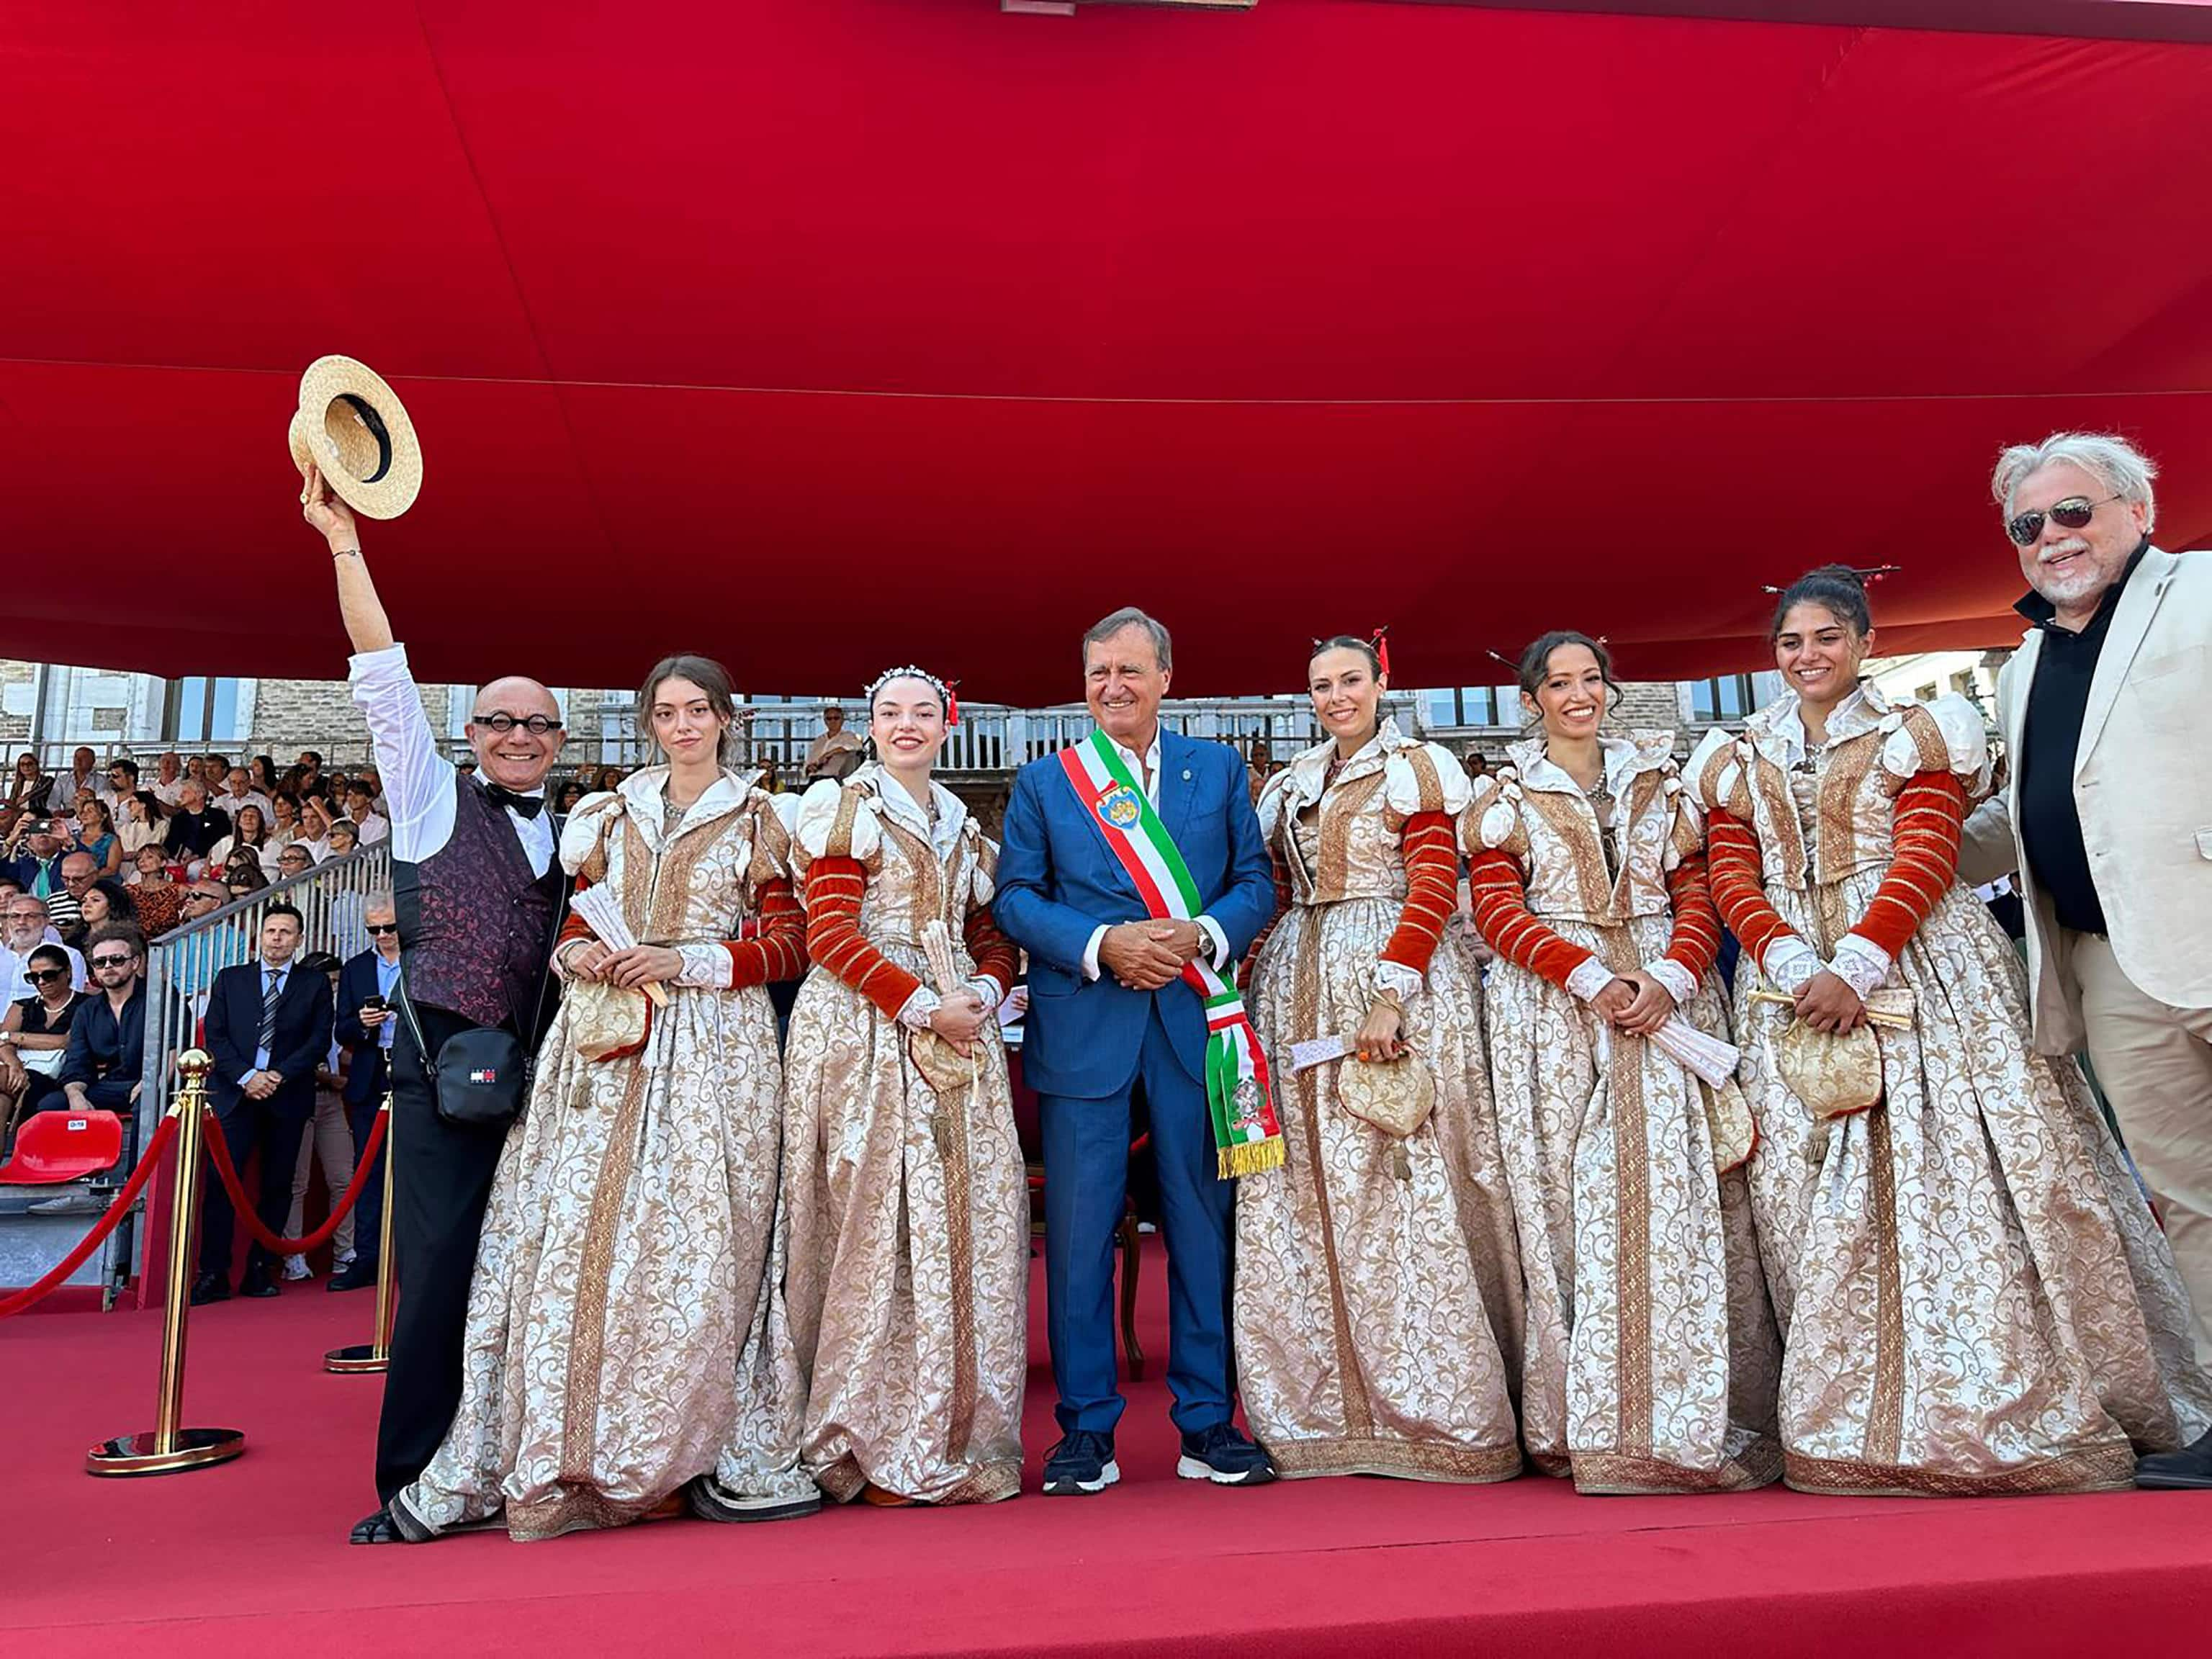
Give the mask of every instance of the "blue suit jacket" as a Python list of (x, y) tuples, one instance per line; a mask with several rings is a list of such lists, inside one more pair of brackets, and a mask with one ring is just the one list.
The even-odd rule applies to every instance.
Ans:
[[(1146, 1023), (1156, 1001), (1179, 1059), (1194, 1079), (1201, 1079), (1206, 1032), (1199, 994), (1180, 979), (1155, 993), (1131, 991), (1105, 974), (1094, 982), (1082, 977), (1083, 951), (1097, 927), (1145, 919), (1150, 913), (1053, 755), (1030, 763), (1018, 772), (1004, 823), (994, 912), (1000, 928), (1030, 953), (1030, 1000), (1023, 1054), (1024, 1079), (1040, 1093), (1103, 1099), (1127, 1087), (1139, 1064)], [(1159, 816), (1182, 854), (1200, 897), (1200, 908), (1224, 932), (1233, 957), (1241, 957), (1273, 914), (1275, 894), (1271, 866), (1252, 805), (1246, 766), (1231, 748), (1162, 731)]]
[(373, 1099), (377, 1091), (379, 1054), (382, 1052), (379, 1034), (371, 1033), (362, 1023), (358, 1012), (369, 998), (379, 994), (378, 954), (373, 947), (349, 957), (343, 966), (336, 994), (335, 1037), (339, 1045), (349, 1052), (350, 1057), (343, 1096), (349, 1105)]

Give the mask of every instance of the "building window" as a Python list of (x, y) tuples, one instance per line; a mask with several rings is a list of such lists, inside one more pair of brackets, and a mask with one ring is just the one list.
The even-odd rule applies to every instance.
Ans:
[(1708, 722), (1736, 720), (1747, 718), (1758, 706), (1751, 675), (1739, 674), (1691, 682), (1691, 709), (1692, 720)]
[(164, 725), (167, 739), (180, 742), (234, 742), (246, 734), (238, 730), (240, 680), (231, 678), (191, 677), (172, 682)]
[(1425, 724), (1431, 727), (1499, 727), (1512, 724), (1516, 688), (1495, 686), (1432, 689), (1419, 693)]

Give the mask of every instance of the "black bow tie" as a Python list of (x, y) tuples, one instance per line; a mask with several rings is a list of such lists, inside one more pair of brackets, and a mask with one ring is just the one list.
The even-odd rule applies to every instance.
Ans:
[(486, 794), (495, 803), (526, 818), (535, 818), (544, 807), (544, 800), (543, 795), (526, 795), (495, 783), (487, 783), (485, 787)]

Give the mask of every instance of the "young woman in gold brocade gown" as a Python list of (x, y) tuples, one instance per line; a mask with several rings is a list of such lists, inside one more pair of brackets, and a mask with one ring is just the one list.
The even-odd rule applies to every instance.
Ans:
[[(1021, 1481), (1020, 1413), (1027, 1367), (1028, 1203), (995, 1009), (1012, 984), (1018, 957), (990, 919), (997, 852), (958, 799), (930, 777), (948, 730), (949, 689), (916, 669), (885, 674), (867, 692), (876, 757), (844, 779), (817, 781), (799, 804), (795, 834), (813, 964), (793, 1010), (787, 1048), (786, 1132), (792, 1328), (799, 1364), (811, 1376), (803, 1442), (804, 1465), (833, 1498), (886, 1504), (989, 1502), (1018, 1495)], [(937, 923), (953, 982), (933, 974), (925, 937)], [(935, 1045), (938, 1084), (916, 1064), (915, 1039)]]
[(1600, 736), (1613, 686), (1604, 647), (1582, 635), (1553, 634), (1535, 641), (1521, 663), (1523, 706), (1541, 725), (1479, 789), (1463, 822), (1476, 923), (1499, 957), (1486, 985), (1492, 1085), (1516, 1212), (1528, 1304), (1522, 1435), (1532, 1460), (1589, 1492), (1696, 1492), (1755, 1487), (1780, 1473), (1773, 1418), (1777, 1349), (1740, 1164), (1749, 1148), (1714, 960), (1719, 931), (1703, 871), (1702, 825), (1677, 770), (1668, 732)]
[[(1387, 683), (1371, 644), (1346, 637), (1324, 643), (1309, 662), (1310, 691), (1328, 738), (1271, 777), (1257, 805), (1286, 909), (1255, 951), (1251, 981), (1252, 1016), (1273, 1066), (1287, 1147), (1284, 1166), (1244, 1176), (1237, 1191), (1234, 1326), (1240, 1388), (1253, 1431), (1284, 1478), (1355, 1473), (1468, 1482), (1507, 1479), (1522, 1467), (1510, 1393), (1519, 1358), (1520, 1282), (1511, 1208), (1486, 1073), (1477, 964), (1463, 943), (1443, 934), (1457, 895), (1456, 819), (1469, 800), (1464, 769), (1443, 750), (1403, 737), (1382, 708)], [(1435, 1094), (1428, 1119), (1403, 1137), (1354, 1115), (1339, 1088), (1352, 1066), (1370, 1063), (1422, 1068)], [(1355, 1053), (1301, 1067), (1295, 1046), (1329, 1036), (1352, 1039)]]
[[(1808, 1492), (1978, 1494), (2092, 1490), (2130, 1484), (2136, 1453), (2182, 1445), (2212, 1422), (2212, 1389), (2192, 1360), (2189, 1305), (2166, 1244), (2074, 1063), (2033, 1053), (2021, 957), (1981, 902), (1955, 879), (1961, 822), (1992, 781), (1983, 716), (1960, 696), (1894, 703), (1857, 673), (1874, 637), (1865, 592), (1856, 574), (1839, 566), (1812, 573), (1784, 592), (1774, 617), (1774, 653), (1790, 690), (1736, 735), (1714, 731), (1688, 770), (1709, 815), (1713, 890), (1744, 948), (1735, 987), (1744, 1079), (1763, 1136), (1750, 1170), (1763, 1249), (1786, 1339), (1779, 1407), (1788, 1481)], [(1778, 1072), (1772, 1043), (1794, 1018), (1830, 1032), (1859, 1026), (1877, 993), (1907, 1024), (1876, 1027), (1883, 1096), (1869, 1110), (1820, 1120)]]

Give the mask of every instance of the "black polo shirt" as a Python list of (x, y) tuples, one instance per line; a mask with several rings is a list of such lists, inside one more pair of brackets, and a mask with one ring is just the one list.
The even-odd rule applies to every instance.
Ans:
[(2115, 609), (2150, 544), (2147, 538), (2133, 553), (2119, 580), (2107, 589), (2093, 618), (2077, 633), (2057, 624), (2052, 602), (2032, 592), (2014, 607), (2044, 634), (2033, 678), (2027, 690), (2019, 752), (2013, 759), (2019, 774), (2017, 828), (2029, 870), (2039, 889), (2050, 896), (2057, 923), (2071, 930), (2103, 935), (2108, 927), (2084, 845), (2073, 778), (2091, 686)]

